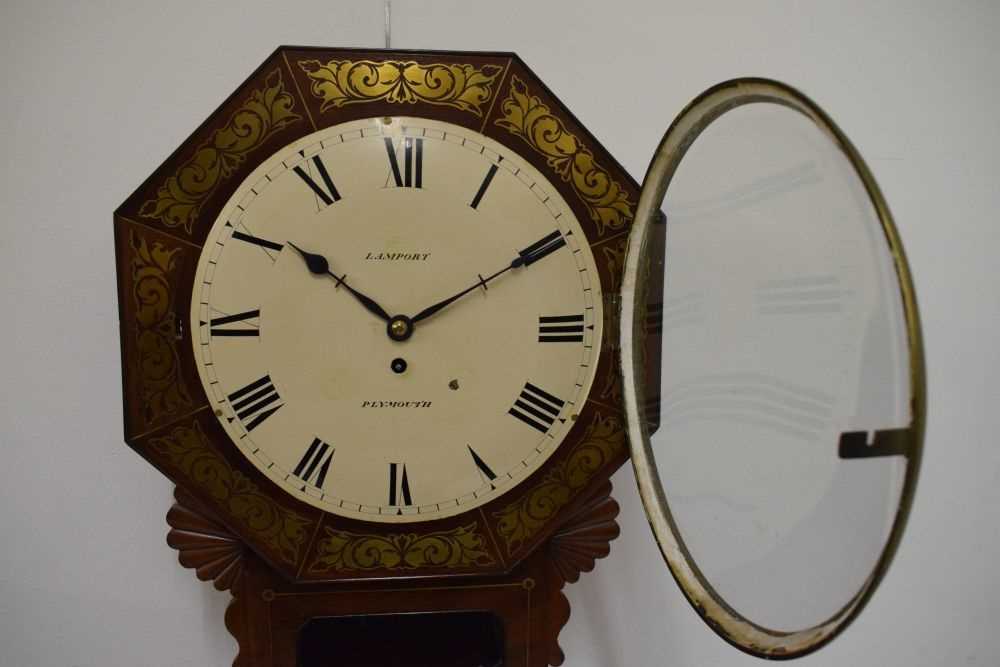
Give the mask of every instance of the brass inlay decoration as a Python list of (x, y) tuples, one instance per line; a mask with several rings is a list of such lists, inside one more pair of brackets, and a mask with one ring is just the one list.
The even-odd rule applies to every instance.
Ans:
[(311, 81), (311, 93), (322, 101), (321, 113), (350, 104), (379, 101), (414, 104), (420, 102), (451, 107), (470, 112), (481, 117), (483, 113), (482, 109), (494, 94), (493, 86), (503, 67), (495, 65), (485, 65), (478, 68), (469, 64), (424, 64), (411, 61), (333, 60), (323, 63), (317, 60), (304, 60), (297, 63)]
[(425, 534), (407, 533), (384, 535), (369, 535), (357, 534), (325, 527), (325, 535), (319, 542), (316, 558), (310, 567), (309, 572), (320, 574), (335, 571), (380, 570), (413, 570), (423, 568), (455, 568), (493, 565), (496, 561), (485, 548), (485, 538), (477, 532), (476, 522), (455, 529)]
[(192, 401), (181, 382), (176, 333), (176, 315), (173, 308), (170, 278), (176, 267), (177, 248), (169, 250), (157, 240), (151, 243), (133, 231), (130, 233), (132, 292), (135, 308), (137, 366), (142, 402), (142, 417), (147, 425), (165, 416), (176, 415), (192, 405)]
[(512, 554), (535, 535), (555, 514), (569, 503), (588, 483), (597, 471), (603, 468), (625, 445), (625, 432), (617, 416), (606, 417), (597, 412), (592, 422), (587, 428), (582, 440), (572, 451), (566, 459), (551, 468), (541, 481), (518, 500), (493, 515), (499, 518), (498, 530), (508, 549), (508, 554)]
[(177, 426), (167, 435), (152, 438), (148, 441), (152, 448), (166, 457), (175, 468), (208, 493), (215, 503), (229, 515), (239, 521), (252, 536), (275, 551), (283, 560), (293, 565), (298, 562), (301, 550), (308, 537), (307, 528), (312, 522), (307, 518), (280, 506), (273, 500), (261, 492), (256, 485), (240, 472), (233, 469), (226, 460), (212, 450), (199, 424), (194, 421), (191, 426)]
[(263, 144), (277, 132), (302, 119), (293, 109), (296, 101), (285, 89), (280, 70), (276, 69), (265, 78), (264, 87), (252, 91), (249, 97), (230, 117), (224, 126), (213, 133), (177, 171), (174, 176), (170, 176), (158, 190), (156, 198), (146, 201), (140, 209), (140, 216), (159, 220), (168, 227), (182, 227), (190, 234), (201, 207), (222, 181), (228, 178), (246, 159), (247, 155)]
[(633, 203), (621, 185), (613, 179), (609, 171), (596, 162), (593, 154), (538, 97), (529, 94), (526, 84), (518, 77), (512, 76), (510, 96), (501, 103), (502, 117), (494, 123), (520, 137), (547, 159), (547, 163), (564, 181), (569, 183), (589, 211), (591, 219), (596, 223), (599, 237), (611, 231), (620, 231), (630, 224), (634, 216)]

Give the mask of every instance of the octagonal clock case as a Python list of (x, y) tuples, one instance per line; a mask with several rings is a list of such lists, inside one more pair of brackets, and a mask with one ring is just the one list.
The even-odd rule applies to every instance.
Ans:
[(738, 648), (763, 657), (794, 657), (819, 648), (845, 628), (876, 589), (899, 543), (915, 488), (922, 443), (925, 392), (918, 315), (905, 256), (887, 206), (859, 153), (817, 105), (783, 83), (740, 79), (711, 88), (680, 114), (657, 149), (641, 188), (515, 54), (282, 47), (264, 62), (114, 213), (127, 443), (177, 485), (167, 541), (199, 578), (233, 594), (225, 623), (240, 645), (234, 665), (560, 665), (559, 631), (570, 615), (563, 587), (594, 567), (619, 533), (609, 477), (631, 456), (650, 523), (672, 576), (709, 626)]

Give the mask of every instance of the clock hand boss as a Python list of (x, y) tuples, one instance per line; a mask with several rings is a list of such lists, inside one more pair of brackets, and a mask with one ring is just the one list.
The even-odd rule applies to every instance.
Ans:
[(393, 319), (377, 302), (353, 288), (345, 280), (346, 276), (337, 276), (330, 269), (328, 260), (323, 256), (315, 253), (311, 253), (303, 250), (293, 243), (289, 242), (290, 246), (294, 248), (302, 257), (311, 273), (318, 275), (327, 275), (333, 278), (338, 286), (342, 286), (350, 292), (368, 311), (387, 322)]
[(567, 244), (558, 229), (533, 244), (518, 252), (518, 256), (513, 259), (508, 266), (486, 277), (479, 275), (479, 281), (469, 287), (450, 297), (434, 304), (421, 311), (411, 318), (410, 322), (414, 324), (429, 317), (479, 287), (485, 290), (488, 283), (503, 274), (512, 269), (529, 266)]

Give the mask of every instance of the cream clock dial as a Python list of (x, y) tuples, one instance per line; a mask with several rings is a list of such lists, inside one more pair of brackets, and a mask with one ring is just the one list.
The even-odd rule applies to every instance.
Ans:
[(251, 463), (291, 495), (323, 510), (351, 518), (387, 522), (432, 520), (458, 514), (498, 497), (539, 468), (568, 433), (592, 386), (602, 333), (602, 302), (596, 265), (585, 236), (567, 204), (540, 173), (505, 146), (466, 128), (427, 119), (398, 117), (352, 121), (317, 132), (279, 150), (250, 175), (227, 203), (205, 242), (195, 278), (191, 314), (192, 337), (199, 373), (221, 424)]

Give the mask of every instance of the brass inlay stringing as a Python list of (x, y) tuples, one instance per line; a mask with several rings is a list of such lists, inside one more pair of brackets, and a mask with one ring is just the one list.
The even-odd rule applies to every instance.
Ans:
[(571, 184), (575, 192), (587, 208), (591, 218), (596, 224), (599, 237), (611, 231), (621, 231), (630, 224), (634, 216), (634, 205), (621, 184), (613, 179), (609, 171), (597, 163), (591, 150), (575, 135), (568, 130), (563, 122), (536, 96), (530, 94), (525, 83), (518, 77), (512, 76), (510, 95), (500, 105), (502, 117), (496, 120), (495, 124), (522, 138), (533, 148), (546, 157), (548, 165), (565, 181)]
[(420, 102), (451, 107), (483, 116), (483, 107), (493, 98), (495, 81), (502, 71), (502, 67), (495, 65), (474, 66), (470, 64), (417, 63), (413, 61), (331, 60), (324, 63), (317, 60), (304, 60), (297, 63), (310, 79), (312, 94), (322, 101), (321, 112), (351, 104), (378, 101), (413, 104)]
[(276, 68), (266, 77), (263, 88), (255, 89), (239, 108), (234, 111), (223, 127), (215, 131), (208, 140), (201, 144), (190, 158), (179, 167), (175, 175), (169, 177), (158, 190), (156, 198), (146, 201), (140, 209), (140, 216), (159, 220), (168, 227), (182, 227), (190, 234), (201, 207), (222, 181), (228, 178), (246, 159), (247, 155), (263, 144), (277, 132), (303, 118), (294, 112), (295, 100), (285, 89), (280, 70)]
[(275, 551), (281, 559), (293, 565), (298, 562), (301, 550), (309, 535), (308, 528), (314, 521), (281, 506), (269, 497), (259, 491), (258, 487), (239, 471), (233, 469), (225, 459), (212, 450), (197, 421), (188, 426), (175, 427), (169, 434), (149, 439), (150, 447), (161, 454), (191, 482), (206, 491), (215, 503), (236, 520), (253, 536)]
[(486, 566), (495, 564), (495, 560), (485, 547), (485, 539), (478, 531), (476, 522), (450, 530), (423, 534), (405, 533), (384, 535), (358, 534), (331, 528), (324, 528), (324, 535), (319, 542), (316, 556), (308, 572), (319, 574), (335, 571), (380, 570), (414, 570), (424, 568), (443, 568), (450, 569), (475, 566)]

